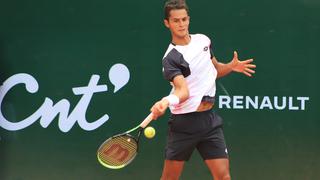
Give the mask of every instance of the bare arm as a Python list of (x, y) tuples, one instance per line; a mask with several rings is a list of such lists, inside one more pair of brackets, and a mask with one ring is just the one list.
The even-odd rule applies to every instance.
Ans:
[[(173, 80), (174, 90), (173, 94), (177, 96), (179, 99), (179, 103), (183, 102), (189, 98), (189, 91), (187, 85), (187, 84), (183, 75), (176, 75)], [(160, 116), (164, 114), (169, 105), (169, 101), (166, 99), (162, 98), (161, 100), (157, 102), (152, 106), (151, 111), (153, 114), (153, 119), (157, 119)]]
[(253, 75), (255, 72), (255, 71), (251, 69), (256, 68), (256, 65), (250, 63), (254, 62), (253, 61), (253, 59), (249, 59), (242, 61), (241, 62), (238, 58), (238, 55), (236, 51), (234, 51), (234, 56), (232, 60), (228, 63), (226, 64), (218, 62), (216, 58), (214, 57), (212, 58), (212, 62), (215, 67), (216, 68), (218, 73), (217, 78), (219, 78), (225, 76), (234, 71), (237, 72), (242, 73), (250, 77), (252, 77), (252, 73)]

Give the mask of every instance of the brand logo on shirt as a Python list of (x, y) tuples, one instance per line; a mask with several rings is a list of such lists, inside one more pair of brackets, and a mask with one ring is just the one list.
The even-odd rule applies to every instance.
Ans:
[(205, 46), (203, 50), (206, 51), (208, 50), (208, 46), (206, 46), (206, 48)]

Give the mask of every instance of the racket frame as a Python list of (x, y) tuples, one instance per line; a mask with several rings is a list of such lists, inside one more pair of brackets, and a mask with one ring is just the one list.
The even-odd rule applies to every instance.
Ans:
[[(97, 158), (100, 163), (101, 164), (105, 167), (112, 169), (120, 169), (124, 167), (133, 161), (136, 156), (138, 153), (139, 147), (139, 143), (138, 145), (140, 138), (141, 134), (143, 130), (153, 119), (153, 115), (151, 112), (139, 125), (123, 133), (116, 135), (113, 136), (109, 138), (102, 143), (98, 149), (97, 154)], [(135, 155), (127, 162), (124, 164), (117, 166), (112, 166), (105, 163), (100, 159), (99, 154), (99, 150), (103, 147), (106, 142), (114, 138), (118, 137), (121, 136), (128, 136), (136, 141), (137, 147)], [(135, 137), (129, 134), (130, 133), (136, 130), (137, 130), (138, 130), (138, 134), (137, 137)]]
[[(138, 127), (121, 134), (115, 135), (109, 138), (102, 143), (99, 148), (97, 152), (97, 158), (101, 165), (110, 169), (120, 169), (124, 167), (133, 161), (134, 159), (137, 155), (139, 147), (138, 145), (140, 137), (140, 136), (142, 129), (140, 131), (139, 129), (138, 138), (135, 137), (128, 133), (135, 131), (133, 130), (135, 130), (139, 128), (139, 125)], [(137, 146), (137, 148), (134, 156), (127, 162), (121, 165), (117, 166), (112, 166), (107, 164), (100, 159), (99, 154), (99, 150), (104, 146), (106, 142), (110, 141), (110, 140), (118, 137), (120, 136), (127, 136), (134, 140), (136, 142)]]

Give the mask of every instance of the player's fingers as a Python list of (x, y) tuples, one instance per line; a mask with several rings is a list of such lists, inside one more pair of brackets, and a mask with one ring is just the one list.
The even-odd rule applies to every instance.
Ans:
[(245, 64), (249, 64), (254, 61), (253, 60), (253, 59), (248, 59), (241, 62)]
[(252, 64), (246, 64), (245, 67), (250, 68), (256, 68), (256, 65)]
[(152, 112), (154, 115), (155, 119), (158, 118), (158, 117), (163, 115), (166, 109), (165, 105), (160, 102), (156, 103), (153, 107)]
[(165, 107), (161, 107), (159, 110), (159, 113), (160, 115), (164, 114), (164, 113), (166, 109)]
[(167, 106), (168, 102), (166, 101), (160, 101), (159, 103), (159, 107), (158, 108), (160, 112), (164, 112), (166, 109), (168, 105)]
[(247, 68), (245, 68), (245, 71), (251, 73), (251, 74), (255, 73), (255, 71), (251, 69)]
[(154, 116), (155, 117), (157, 117), (159, 113), (159, 109), (157, 104), (156, 104), (150, 109), (152, 113)]
[(158, 103), (156, 103), (151, 107), (151, 111), (155, 111), (157, 109)]
[(233, 59), (238, 59), (238, 54), (235, 50), (234, 52), (234, 56)]
[(251, 77), (253, 76), (249, 73), (245, 71), (243, 71), (244, 74), (249, 77)]
[(158, 119), (158, 115), (154, 114), (153, 113), (153, 118), (151, 119), (156, 120)]
[(158, 108), (154, 108), (152, 112), (153, 116), (153, 119), (157, 119), (160, 115), (161, 114)]

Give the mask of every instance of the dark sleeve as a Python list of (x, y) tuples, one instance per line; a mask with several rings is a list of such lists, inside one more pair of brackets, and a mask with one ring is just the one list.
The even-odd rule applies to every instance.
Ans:
[(172, 81), (174, 77), (178, 75), (182, 75), (185, 77), (189, 76), (190, 74), (190, 70), (188, 62), (185, 61), (182, 54), (177, 51), (176, 49), (172, 49), (168, 54), (163, 60), (162, 62), (163, 66), (163, 74), (164, 78), (168, 80), (168, 81)]

